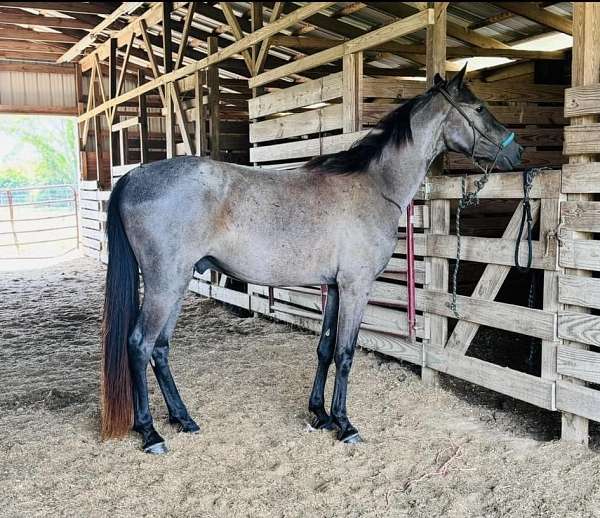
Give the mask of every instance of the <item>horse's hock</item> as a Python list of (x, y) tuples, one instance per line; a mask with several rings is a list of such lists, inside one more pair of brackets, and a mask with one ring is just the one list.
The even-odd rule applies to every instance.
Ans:
[[(594, 349), (600, 346), (600, 254), (596, 238), (600, 230), (600, 164), (594, 160), (600, 152), (600, 132), (595, 121), (600, 111), (600, 50), (592, 44), (589, 26), (600, 22), (600, 7), (589, 2), (574, 4), (571, 88), (567, 88), (568, 55), (548, 52), (530, 56), (472, 31), (472, 55), (516, 55), (523, 60), (497, 69), (470, 72), (472, 92), (487, 102), (491, 112), (510, 130), (525, 149), (522, 169), (539, 168), (529, 187), (532, 233), (522, 232), (517, 254), (521, 266), (531, 260), (531, 272), (520, 273), (514, 263), (523, 212), (524, 185), (523, 170), (506, 173), (494, 172), (478, 195), (479, 204), (462, 212), (460, 226), (456, 226), (456, 209), (465, 192), (472, 192), (481, 175), (468, 158), (450, 153), (434, 167), (415, 198), (413, 224), (415, 229), (416, 339), (410, 340), (406, 307), (408, 288), (406, 241), (400, 238), (392, 259), (373, 287), (359, 337), (360, 346), (421, 366), (425, 382), (434, 383), (445, 373), (563, 415), (563, 438), (586, 443), (588, 420), (600, 421), (600, 354)], [(152, 79), (170, 101), (156, 108), (158, 97), (141, 77), (128, 87), (128, 98), (114, 89), (107, 102), (118, 108), (107, 139), (98, 130), (105, 121), (103, 111), (90, 109), (79, 117), (83, 133), (81, 199), (82, 240), (87, 254), (105, 262), (104, 221), (110, 188), (118, 178), (141, 163), (182, 154), (194, 154), (272, 169), (292, 169), (314, 156), (345, 150), (390, 110), (427, 89), (424, 81), (378, 74), (368, 49), (379, 46), (387, 52), (401, 51), (402, 45), (389, 40), (426, 28), (426, 47), (422, 51), (429, 85), (434, 75), (456, 64), (446, 58), (461, 56), (465, 47), (446, 47), (446, 35), (461, 39), (455, 24), (446, 21), (444, 2), (420, 13), (399, 3), (393, 14), (401, 19), (366, 34), (334, 17), (302, 11), (294, 23), (326, 24), (350, 41), (337, 45), (315, 38), (276, 35), (287, 26), (274, 10), (271, 16), (282, 23), (264, 38), (272, 24), (237, 41), (239, 52), (253, 44), (258, 64), (248, 83), (218, 75), (244, 63), (220, 54), (198, 66), (175, 68), (175, 76)], [(319, 286), (275, 288), (253, 285), (231, 286), (225, 275), (210, 271), (196, 275), (189, 286), (196, 294), (319, 332), (323, 302)], [(267, 54), (269, 37), (271, 45), (312, 46), (308, 56), (285, 63)], [(89, 96), (96, 95), (94, 61), (88, 57), (80, 63)], [(460, 236), (460, 268), (453, 297), (453, 271)], [(146, 17), (148, 25), (162, 20), (156, 7), (157, 12)], [(399, 233), (406, 232), (406, 217), (400, 218)], [(215, 52), (217, 42), (210, 40), (207, 52)], [(282, 80), (304, 74), (302, 82)], [(147, 38), (143, 25), (132, 30)]]

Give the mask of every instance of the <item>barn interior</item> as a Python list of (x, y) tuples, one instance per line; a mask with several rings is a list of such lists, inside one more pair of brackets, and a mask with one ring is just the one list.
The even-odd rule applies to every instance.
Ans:
[[(435, 164), (416, 197), (412, 222), (404, 216), (399, 223), (399, 236), (414, 228), (415, 335), (407, 305), (411, 286), (405, 269), (410, 261), (407, 240), (401, 236), (393, 259), (374, 287), (359, 338), (360, 346), (421, 366), (423, 383), (436, 385), (442, 372), (562, 415), (562, 438), (586, 444), (589, 420), (600, 421), (599, 358), (600, 261), (597, 246), (600, 176), (597, 114), (600, 110), (599, 6), (592, 2), (79, 2), (0, 2), (0, 113), (77, 116), (79, 128), (81, 245), (86, 255), (107, 262), (104, 232), (107, 202), (116, 180), (139, 165), (180, 155), (206, 156), (216, 160), (286, 171), (318, 155), (346, 149), (391, 110), (428, 89), (437, 73), (450, 79), (466, 63), (470, 87), (526, 149), (520, 171), (491, 173), (474, 206), (464, 208), (457, 226), (457, 211), (465, 190), (472, 193), (482, 174), (467, 157), (451, 153)], [(319, 286), (276, 288), (242, 284), (214, 271), (195, 275), (189, 289), (254, 314), (259, 314), (319, 332), (323, 298)], [(530, 199), (531, 235), (519, 241), (524, 198)], [(531, 257), (531, 269), (523, 273), (515, 263), (515, 251), (521, 266)], [(459, 243), (461, 268), (454, 279)]]

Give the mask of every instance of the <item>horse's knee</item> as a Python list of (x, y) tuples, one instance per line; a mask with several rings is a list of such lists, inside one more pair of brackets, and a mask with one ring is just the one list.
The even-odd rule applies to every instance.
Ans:
[(128, 339), (128, 352), (130, 358), (135, 366), (140, 364), (145, 366), (150, 359), (152, 352), (152, 348), (149, 343), (145, 341), (142, 333), (138, 326), (136, 326)]

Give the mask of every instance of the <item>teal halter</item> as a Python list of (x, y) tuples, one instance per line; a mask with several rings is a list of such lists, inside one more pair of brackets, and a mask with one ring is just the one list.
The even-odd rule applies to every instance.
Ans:
[(501, 148), (504, 149), (514, 141), (515, 136), (514, 132), (511, 132), (504, 140), (500, 145)]

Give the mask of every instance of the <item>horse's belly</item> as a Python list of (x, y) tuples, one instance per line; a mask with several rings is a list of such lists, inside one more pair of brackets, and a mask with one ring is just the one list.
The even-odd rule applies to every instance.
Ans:
[(212, 255), (222, 270), (233, 277), (250, 283), (275, 286), (296, 285), (310, 285), (330, 283), (335, 279), (336, 268), (330, 250), (318, 243), (303, 240), (283, 239), (273, 236), (266, 238), (262, 236), (238, 235), (230, 239), (225, 239), (217, 246)]

